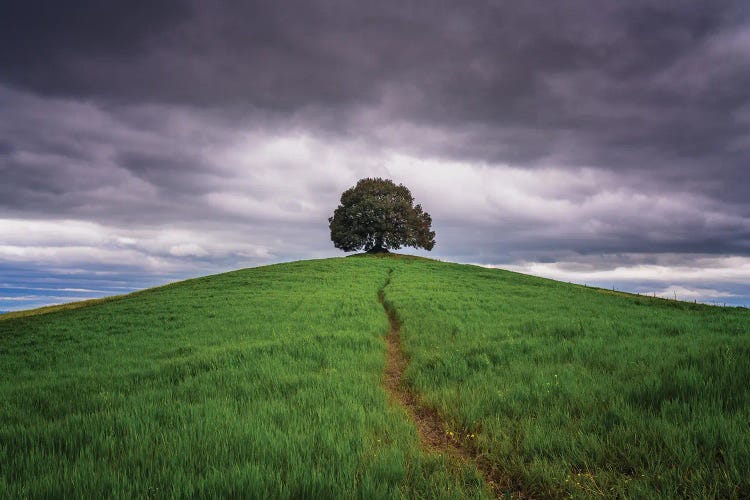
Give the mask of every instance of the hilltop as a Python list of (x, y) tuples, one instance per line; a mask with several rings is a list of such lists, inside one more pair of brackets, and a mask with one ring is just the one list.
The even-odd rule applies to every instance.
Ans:
[(539, 497), (750, 497), (750, 387), (750, 311), (620, 294), (499, 270), (391, 255), (292, 262), (189, 280), (120, 297), (1, 316), (0, 325), (0, 497), (219, 496), (349, 498), (534, 496)]

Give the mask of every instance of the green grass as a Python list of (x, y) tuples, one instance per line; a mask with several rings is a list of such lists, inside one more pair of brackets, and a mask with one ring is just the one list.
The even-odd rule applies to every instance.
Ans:
[(540, 497), (593, 496), (644, 498), (667, 497), (750, 497), (750, 313), (746, 310), (722, 308), (618, 294), (512, 273), (459, 265), (424, 262), (398, 268), (387, 291), (387, 298), (399, 313), (405, 350), (412, 360), (406, 376), (428, 404), (437, 408), (456, 428), (476, 433), (481, 451), (520, 489)]
[(327, 497), (474, 496), (484, 493), (480, 477), (468, 467), (458, 471), (439, 457), (425, 456), (419, 448), (417, 435), (401, 410), (388, 404), (381, 383), (385, 349), (382, 338), (389, 324), (376, 295), (388, 275), (385, 264), (363, 266), (356, 260), (327, 260), (279, 265), (193, 280), (83, 308), (0, 321), (0, 497), (218, 496), (291, 497)]
[(376, 294), (393, 270), (384, 298), (399, 314), (403, 347), (412, 361), (405, 376), (427, 404), (434, 406), (457, 433), (472, 432), (484, 457), (520, 490), (535, 496), (750, 497), (750, 312), (623, 295), (506, 272), (419, 259), (366, 257), (291, 263), (210, 276), (79, 307), (0, 318), (0, 497), (201, 497), (314, 498), (481, 497), (489, 495), (475, 467), (424, 453), (407, 414), (390, 402), (381, 384), (388, 321)]

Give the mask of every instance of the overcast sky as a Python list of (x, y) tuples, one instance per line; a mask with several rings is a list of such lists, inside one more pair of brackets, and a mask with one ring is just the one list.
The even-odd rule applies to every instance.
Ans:
[(7, 0), (0, 9), (0, 311), (128, 291), (185, 277), (281, 261), (340, 255), (330, 243), (327, 221), (343, 191), (365, 176), (382, 176), (405, 184), (433, 218), (438, 243), (430, 255), (440, 259), (501, 267), (565, 280), (702, 301), (750, 305), (750, 3), (745, 1), (595, 0), (488, 2), (354, 1), (246, 2), (192, 1), (68, 2)]

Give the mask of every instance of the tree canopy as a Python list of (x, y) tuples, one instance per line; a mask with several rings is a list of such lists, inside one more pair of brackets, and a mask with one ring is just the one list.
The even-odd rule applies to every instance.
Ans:
[(431, 250), (435, 244), (435, 232), (431, 230), (432, 217), (418, 204), (414, 206), (414, 199), (408, 188), (401, 184), (397, 185), (389, 179), (375, 178), (364, 178), (342, 194), (340, 203), (329, 220), (332, 241), (335, 247), (345, 251), (363, 250), (373, 253), (396, 249), (406, 246)]

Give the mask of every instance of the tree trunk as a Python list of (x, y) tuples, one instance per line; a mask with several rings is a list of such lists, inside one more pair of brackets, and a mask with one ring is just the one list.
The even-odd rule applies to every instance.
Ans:
[(367, 251), (367, 253), (374, 254), (385, 253), (389, 253), (387, 249), (383, 247), (383, 243), (382, 240), (376, 240), (375, 244), (371, 249)]

